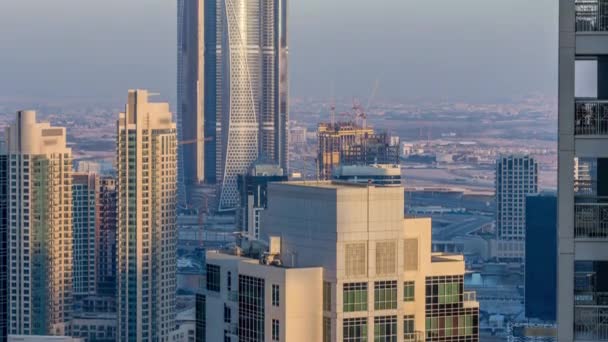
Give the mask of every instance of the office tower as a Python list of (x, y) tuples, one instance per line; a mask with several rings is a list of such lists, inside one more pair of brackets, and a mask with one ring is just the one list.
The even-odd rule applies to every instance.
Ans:
[(333, 169), (332, 175), (332, 179), (339, 181), (345, 181), (365, 184), (369, 183), (377, 185), (392, 186), (401, 186), (401, 168), (399, 165), (391, 164), (373, 164), (371, 165), (341, 165)]
[[(8, 216), (8, 203), (9, 199), (8, 188), (8, 159), (4, 150), (0, 150), (0, 341), (6, 341), (8, 334), (9, 307), (8, 306), (9, 293), (8, 286), (9, 277), (8, 250), (9, 246), (8, 239), (9, 235), (8, 232), (9, 230), (7, 222)], [(5, 149), (2, 144), (0, 148)]]
[[(559, 30), (560, 34), (559, 45), (558, 131), (559, 135), (558, 150), (558, 284), (558, 341), (607, 340), (608, 336), (605, 320), (605, 307), (608, 289), (608, 233), (607, 229), (608, 205), (605, 199), (608, 193), (608, 123), (606, 119), (608, 94), (608, 3), (604, 0), (560, 0)], [(596, 168), (587, 179), (575, 178), (575, 158), (584, 158), (592, 162)], [(591, 88), (591, 93), (583, 92), (580, 88)]]
[(179, 200), (181, 204), (189, 203), (192, 191), (196, 185), (204, 181), (204, 116), (203, 112), (205, 87), (204, 80), (204, 0), (178, 0), (178, 18), (177, 87), (177, 95), (178, 103), (177, 107), (178, 133), (179, 140), (183, 143), (178, 150), (179, 162), (178, 174)]
[(219, 207), (220, 211), (236, 209), (239, 202), (237, 183), (238, 175), (245, 174), (254, 161), (261, 156), (273, 161), (288, 173), (288, 139), (287, 124), (288, 120), (287, 17), (287, 0), (240, 0), (234, 1), (210, 0), (205, 2), (204, 15), (205, 58), (204, 63), (204, 135), (210, 139), (205, 145), (204, 175), (207, 182), (220, 184)]
[(148, 93), (144, 90), (130, 90), (125, 112), (120, 113), (117, 125), (118, 251), (118, 336), (120, 341), (167, 341), (174, 326), (176, 279), (176, 206), (177, 150), (176, 127), (167, 103), (148, 103)]
[(279, 182), (288, 180), (287, 175), (284, 175), (284, 170), (277, 165), (260, 160), (255, 162), (248, 173), (244, 175), (239, 175), (238, 181), (238, 185), (240, 196), (240, 204), (237, 217), (237, 224), (240, 229), (249, 239), (259, 239), (260, 225), (260, 216), (262, 211), (266, 209), (267, 205), (267, 187), (269, 182)]
[(547, 193), (541, 193), (527, 196), (525, 202), (526, 210), (525, 270), (525, 318), (546, 322), (556, 322), (557, 264), (557, 194)]
[(93, 173), (73, 173), (72, 187), (73, 209), (72, 213), (73, 231), (73, 296), (75, 301), (79, 301), (85, 297), (95, 295), (97, 282), (96, 273), (98, 267), (96, 258), (97, 244), (96, 230), (97, 228), (97, 208), (98, 176)]
[(116, 242), (117, 236), (117, 198), (116, 179), (112, 177), (101, 177), (99, 186), (98, 201), (99, 220), (98, 225), (97, 274), (97, 294), (100, 296), (106, 296), (112, 298), (116, 298), (117, 264), (116, 266), (117, 252), (117, 246)]
[(36, 122), (36, 114), (32, 111), (19, 111), (16, 116), (16, 121), (5, 130), (7, 164), (3, 174), (9, 183), (6, 190), (8, 200), (8, 216), (5, 223), (8, 228), (8, 254), (10, 278), (8, 282), (9, 300), (9, 334), (38, 335), (65, 335), (71, 318), (73, 269), (72, 258), (72, 170), (71, 149), (66, 146), (66, 128), (51, 126), (47, 123)]
[(497, 258), (507, 261), (523, 262), (525, 251), (525, 195), (538, 193), (538, 165), (533, 157), (521, 155), (500, 156), (496, 163), (496, 176), (495, 180), (496, 208)]
[(268, 184), (268, 209), (262, 213), (263, 236), (269, 247), (251, 255), (234, 255), (211, 251), (207, 252), (206, 279), (203, 291), (197, 297), (197, 335), (200, 341), (404, 341), (478, 341), (479, 304), (473, 293), (465, 292), (463, 286), (465, 268), (463, 256), (431, 253), (431, 221), (427, 219), (403, 219), (404, 187), (381, 187), (346, 183), (314, 182), (290, 182)]

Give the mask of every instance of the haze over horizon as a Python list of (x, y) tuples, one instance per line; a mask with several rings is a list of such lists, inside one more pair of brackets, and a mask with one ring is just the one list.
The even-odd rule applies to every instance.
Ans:
[[(486, 102), (498, 101), (532, 93), (555, 96), (557, 80), (557, 4), (550, 0), (509, 0), (416, 1), (382, 0), (374, 2), (359, 0), (292, 0), (290, 4), (290, 41), (291, 95), (295, 97), (329, 98), (333, 86), (336, 97), (369, 96), (375, 80), (379, 81), (378, 98), (402, 100), (447, 98)], [(74, 97), (124, 99), (127, 88), (148, 88), (172, 100), (175, 96), (176, 30), (176, 0), (111, 0), (99, 1), (53, 0), (19, 0), (0, 3), (0, 44), (4, 53), (0, 55), (0, 97), (57, 98)]]

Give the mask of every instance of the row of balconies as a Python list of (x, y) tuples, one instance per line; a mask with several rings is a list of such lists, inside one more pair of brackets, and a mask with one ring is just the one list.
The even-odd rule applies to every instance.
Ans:
[(576, 26), (576, 32), (603, 32), (608, 31), (608, 3), (604, 0), (575, 0)]

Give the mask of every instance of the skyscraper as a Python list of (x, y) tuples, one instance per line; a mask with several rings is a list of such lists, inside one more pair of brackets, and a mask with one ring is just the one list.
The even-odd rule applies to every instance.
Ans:
[(117, 126), (118, 244), (118, 334), (120, 341), (168, 341), (171, 332), (174, 328), (176, 279), (176, 210), (177, 150), (176, 127), (167, 103), (148, 103), (148, 93), (144, 90), (130, 90), (128, 96), (128, 102), (124, 113), (120, 113)]
[[(204, 3), (204, 136), (210, 139), (204, 146), (204, 176), (206, 181), (219, 184), (219, 210), (233, 210), (239, 203), (237, 180), (238, 174), (245, 174), (254, 161), (261, 156), (279, 165), (287, 172), (288, 168), (287, 125), (288, 118), (287, 27), (287, 0), (209, 0)], [(189, 15), (183, 11), (184, 18)]]
[[(557, 294), (558, 336), (559, 341), (608, 340), (608, 331), (606, 321), (606, 309), (608, 285), (608, 201), (608, 119), (608, 2), (604, 0), (560, 0), (559, 32), (560, 36), (559, 42), (558, 163), (558, 290)], [(579, 167), (575, 171), (575, 158), (584, 159), (589, 166), (582, 174)], [(593, 90), (589, 93), (579, 92), (575, 84), (585, 85)], [(579, 66), (591, 72), (579, 72)]]
[(7, 223), (8, 215), (8, 203), (9, 199), (8, 188), (8, 158), (4, 149), (5, 147), (3, 143), (0, 147), (0, 341), (7, 341), (8, 331), (9, 310), (8, 306), (9, 292), (9, 276), (8, 251), (9, 247), (8, 236), (9, 228)]
[(463, 281), (465, 269), (462, 255), (431, 253), (431, 219), (403, 219), (404, 187), (383, 187), (350, 183), (312, 182), (269, 183), (268, 209), (262, 213), (262, 237), (270, 247), (260, 251), (262, 256), (232, 255), (211, 251), (207, 253), (205, 289), (197, 297), (197, 337), (199, 341), (399, 341), (479, 341), (479, 304), (475, 299), (475, 293), (465, 291)]
[(72, 185), (73, 209), (73, 256), (74, 260), (73, 269), (73, 286), (74, 290), (73, 295), (75, 301), (91, 296), (96, 294), (97, 279), (96, 272), (98, 266), (96, 257), (97, 247), (97, 243), (96, 232), (98, 223), (97, 212), (98, 176), (93, 173), (74, 173)]
[(178, 133), (179, 140), (183, 143), (178, 150), (179, 158), (179, 199), (182, 204), (189, 201), (189, 194), (196, 185), (204, 181), (204, 111), (204, 91), (205, 87), (204, 78), (204, 0), (178, 0), (178, 50), (177, 93), (178, 103), (177, 107)]
[(267, 208), (267, 187), (270, 182), (288, 181), (288, 177), (284, 174), (284, 170), (277, 165), (265, 163), (264, 161), (256, 161), (248, 173), (243, 175), (239, 175), (238, 182), (238, 186), (240, 194), (240, 203), (237, 214), (237, 227), (251, 239), (258, 239), (260, 231), (260, 219), (261, 213)]
[(101, 296), (116, 297), (117, 265), (116, 266), (117, 252), (117, 200), (116, 178), (106, 176), (100, 179), (100, 183), (98, 197), (98, 211), (99, 219), (98, 227), (97, 260), (98, 264), (97, 273), (97, 294)]
[(496, 255), (499, 259), (522, 262), (525, 254), (525, 199), (526, 195), (538, 193), (538, 166), (534, 158), (527, 156), (508, 155), (499, 157), (496, 163), (495, 191), (496, 197), (496, 229), (498, 242)]
[(4, 172), (8, 185), (6, 191), (8, 202), (8, 216), (5, 223), (8, 228), (8, 254), (10, 279), (8, 281), (9, 301), (8, 314), (9, 334), (65, 335), (68, 323), (71, 318), (73, 270), (72, 257), (72, 170), (71, 149), (66, 146), (66, 129), (61, 127), (53, 127), (46, 123), (37, 123), (35, 111), (19, 111), (16, 116), (16, 120), (5, 132), (7, 161)]

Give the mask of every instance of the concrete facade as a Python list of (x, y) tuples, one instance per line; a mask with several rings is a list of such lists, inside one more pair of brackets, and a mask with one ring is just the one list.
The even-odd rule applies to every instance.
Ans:
[(7, 183), (6, 194), (8, 199), (7, 208), (9, 215), (4, 223), (8, 229), (8, 250), (7, 259), (10, 278), (8, 282), (8, 323), (9, 335), (69, 335), (69, 323), (72, 311), (73, 267), (72, 242), (72, 154), (66, 143), (66, 129), (61, 127), (53, 127), (46, 123), (37, 122), (35, 111), (19, 111), (15, 120), (5, 131), (5, 155), (7, 159), (5, 174)]
[(169, 341), (171, 332), (174, 328), (176, 281), (176, 253), (177, 231), (176, 219), (177, 191), (177, 148), (176, 127), (167, 103), (150, 103), (146, 90), (130, 90), (125, 112), (120, 114), (117, 124), (118, 246), (118, 339), (122, 341)]
[[(606, 118), (608, 79), (607, 59), (608, 51), (608, 27), (606, 18), (608, 3), (604, 0), (560, 0), (559, 26), (558, 149), (558, 267), (557, 316), (559, 341), (587, 341), (608, 339), (608, 330), (605, 323), (604, 294), (608, 288), (608, 283), (603, 280), (608, 272), (608, 254), (605, 225), (608, 210), (605, 198), (608, 194), (606, 190), (606, 163), (608, 156), (608, 130)], [(597, 68), (597, 82), (595, 94), (576, 94), (576, 83), (586, 81), (576, 73), (579, 63), (590, 63)], [(597, 173), (592, 177), (581, 178), (574, 162), (590, 158), (597, 166)]]
[[(404, 219), (404, 187), (381, 187), (344, 183), (318, 182), (269, 183), (268, 209), (262, 213), (262, 239), (269, 243), (269, 249), (261, 260), (275, 260), (269, 264), (260, 264), (259, 260), (211, 252), (207, 253), (207, 266), (205, 290), (205, 315), (199, 315), (205, 322), (197, 325), (206, 330), (207, 341), (221, 340), (223, 329), (219, 329), (217, 314), (230, 299), (229, 292), (224, 296), (227, 275), (255, 280), (264, 296), (258, 296), (258, 306), (273, 309), (272, 287), (277, 284), (281, 295), (279, 302), (288, 304), (274, 309), (288, 314), (285, 318), (279, 318), (279, 331), (297, 331), (292, 335), (281, 335), (279, 339), (272, 339), (272, 315), (265, 315), (264, 328), (257, 329), (256, 341), (357, 341), (361, 340), (400, 341), (478, 341), (478, 304), (473, 293), (465, 292), (463, 287), (464, 261), (463, 256), (431, 252), (431, 219)], [(233, 280), (231, 285), (240, 306), (243, 288)], [(296, 299), (299, 314), (289, 313), (289, 302)], [(231, 342), (236, 337), (246, 340), (239, 325), (238, 334), (229, 336)], [(291, 273), (297, 281), (289, 283)]]

